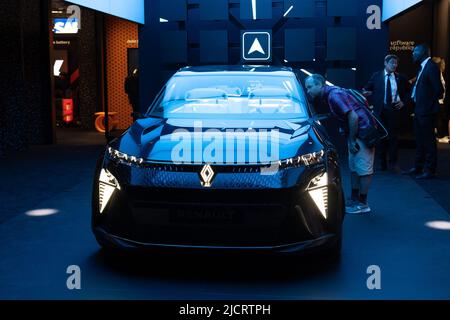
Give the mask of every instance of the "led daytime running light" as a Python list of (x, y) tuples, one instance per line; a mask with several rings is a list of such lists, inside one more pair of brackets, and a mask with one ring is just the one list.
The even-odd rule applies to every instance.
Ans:
[(115, 160), (118, 160), (125, 163), (130, 164), (141, 165), (145, 162), (143, 158), (139, 158), (135, 156), (131, 156), (114, 149), (112, 147), (108, 147), (108, 153), (111, 158)]
[(311, 166), (323, 162), (325, 153), (322, 149), (320, 151), (307, 154), (299, 156), (294, 158), (290, 158), (283, 160), (278, 161), (278, 165), (281, 167), (297, 166), (298, 165)]

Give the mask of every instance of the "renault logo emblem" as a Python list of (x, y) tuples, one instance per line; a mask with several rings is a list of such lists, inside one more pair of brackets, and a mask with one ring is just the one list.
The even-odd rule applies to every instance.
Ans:
[(205, 187), (211, 187), (211, 183), (215, 175), (215, 174), (213, 170), (209, 164), (206, 164), (202, 169), (200, 173), (201, 183), (202, 186)]

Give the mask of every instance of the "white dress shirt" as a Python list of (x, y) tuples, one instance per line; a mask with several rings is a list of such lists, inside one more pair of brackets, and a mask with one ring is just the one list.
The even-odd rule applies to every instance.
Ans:
[[(396, 77), (395, 73), (391, 73), (389, 77), (391, 85), (392, 101), (393, 104), (395, 104), (400, 101), (400, 98), (398, 94), (398, 88), (397, 84)], [(385, 88), (385, 94), (384, 101), (385, 105), (387, 101), (386, 97), (387, 91), (387, 84), (388, 74), (386, 70), (384, 70)]]
[(431, 57), (426, 58), (421, 64), (421, 69), (419, 75), (418, 75), (414, 85), (411, 97), (416, 101), (416, 97), (415, 97), (417, 85), (424, 69), (426, 64), (427, 64), (430, 59), (431, 61)]

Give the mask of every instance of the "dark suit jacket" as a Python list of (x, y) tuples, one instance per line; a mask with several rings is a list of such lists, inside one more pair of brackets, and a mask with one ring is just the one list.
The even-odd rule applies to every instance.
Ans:
[(443, 96), (444, 90), (440, 77), (440, 71), (436, 63), (431, 60), (429, 60), (425, 66), (423, 71), (419, 79), (417, 85), (416, 92), (415, 115), (420, 116), (438, 113), (439, 109), (439, 98)]
[[(374, 73), (364, 88), (365, 90), (374, 92), (369, 98), (369, 102), (373, 104), (375, 114), (380, 115), (384, 107), (385, 88), (385, 78), (384, 69)], [(401, 101), (406, 104), (410, 98), (409, 83), (406, 77), (401, 74), (395, 73), (398, 91), (399, 96)]]

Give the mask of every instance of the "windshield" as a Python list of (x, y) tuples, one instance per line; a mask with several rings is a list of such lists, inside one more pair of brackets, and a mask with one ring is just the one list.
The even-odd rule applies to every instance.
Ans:
[(295, 77), (286, 75), (268, 75), (267, 73), (227, 72), (228, 73), (214, 74), (176, 75), (170, 79), (163, 92), (157, 99), (147, 115), (168, 118), (237, 118), (275, 119), (304, 118), (308, 117), (307, 104), (304, 93)]

